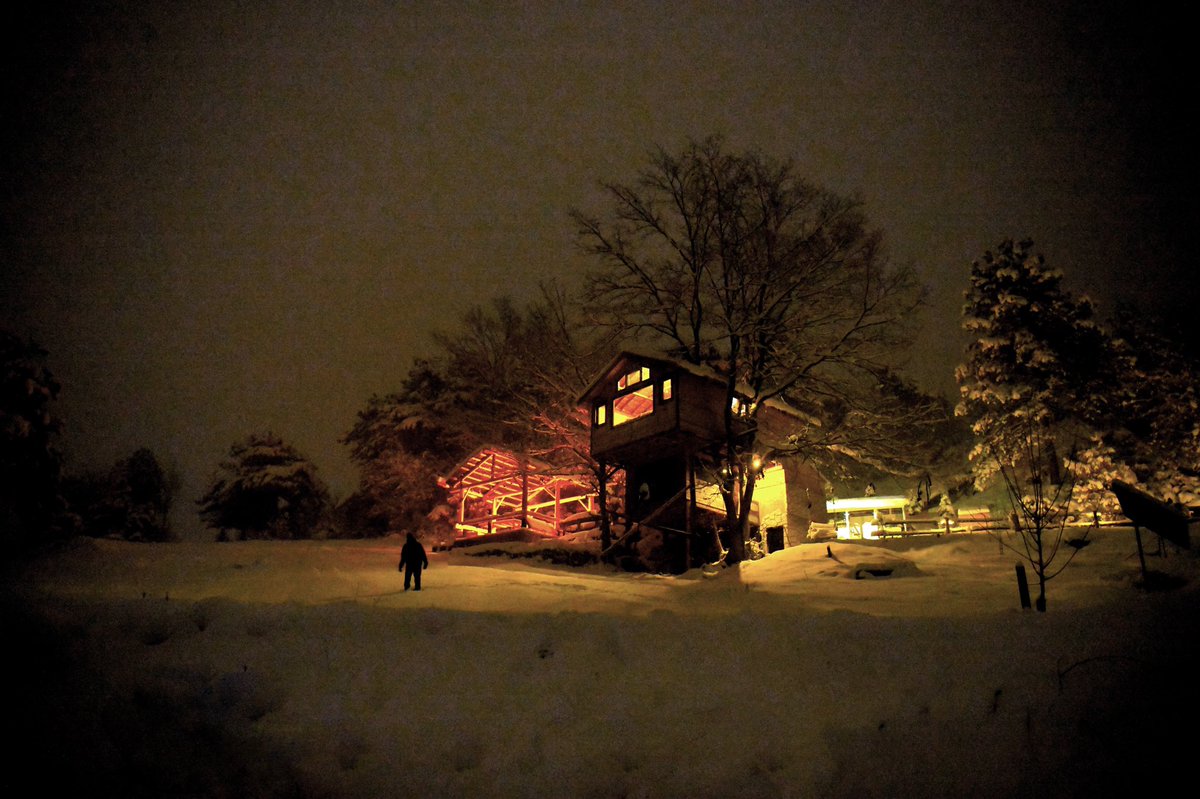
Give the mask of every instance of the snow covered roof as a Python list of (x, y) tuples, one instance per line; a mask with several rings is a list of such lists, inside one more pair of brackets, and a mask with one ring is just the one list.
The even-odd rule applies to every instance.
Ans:
[(522, 458), (510, 450), (497, 446), (488, 445), (477, 449), (458, 463), (443, 477), (443, 481), (450, 486), (465, 482), (478, 482), (471, 478), (485, 465), (498, 472), (511, 473), (517, 472), (523, 460), (529, 470), (534, 471), (549, 468), (545, 464), (530, 458)]
[[(725, 385), (727, 377), (709, 366), (632, 350), (623, 350), (614, 357), (579, 397), (578, 402), (581, 406), (589, 404), (602, 394), (602, 390), (610, 381), (614, 381), (629, 370), (630, 363), (663, 369), (685, 372), (693, 376), (718, 384)], [(771, 398), (763, 405), (808, 423), (817, 424), (815, 419), (779, 398)], [(738, 383), (735, 387), (736, 392), (744, 397), (753, 397), (755, 393), (749, 385)]]
[(908, 503), (907, 498), (903, 496), (867, 496), (838, 499), (832, 499), (827, 501), (826, 505), (829, 512), (851, 512), (903, 508)]
[(597, 394), (601, 393), (601, 389), (611, 381), (616, 380), (623, 372), (628, 371), (627, 364), (634, 361), (640, 365), (656, 366), (662, 369), (676, 369), (683, 368), (682, 363), (662, 356), (648, 354), (631, 350), (623, 350), (617, 354), (582, 393), (577, 400), (580, 405), (588, 404)]

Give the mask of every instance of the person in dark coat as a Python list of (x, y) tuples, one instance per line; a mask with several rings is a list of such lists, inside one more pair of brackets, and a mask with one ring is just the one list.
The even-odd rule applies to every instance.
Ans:
[(398, 570), (404, 570), (404, 591), (409, 590), (411, 581), (416, 591), (421, 590), (421, 569), (428, 567), (428, 558), (422, 545), (413, 534), (409, 532), (406, 542), (402, 547)]

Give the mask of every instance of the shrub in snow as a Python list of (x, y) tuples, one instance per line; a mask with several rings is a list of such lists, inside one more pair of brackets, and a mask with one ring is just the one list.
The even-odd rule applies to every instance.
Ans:
[(281, 690), (273, 686), (265, 676), (244, 667), (242, 670), (221, 675), (214, 686), (214, 697), (217, 710), (246, 721), (256, 721), (280, 706), (283, 698)]

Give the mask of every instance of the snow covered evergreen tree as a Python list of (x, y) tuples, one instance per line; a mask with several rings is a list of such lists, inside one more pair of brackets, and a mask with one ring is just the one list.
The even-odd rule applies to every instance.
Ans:
[(70, 476), (64, 482), (63, 492), (77, 532), (94, 537), (118, 537), (136, 541), (166, 541), (172, 537), (167, 517), (177, 488), (175, 482), (163, 469), (154, 453), (147, 448), (141, 448), (115, 464), (107, 474), (91, 473)]
[(430, 407), (445, 397), (446, 387), (440, 369), (428, 360), (414, 363), (398, 392), (372, 396), (342, 440), (361, 471), (357, 491), (340, 507), (340, 534), (349, 537), (368, 537), (417, 528), (439, 500), (437, 477), (465, 453), (465, 444), (455, 432), (446, 429), (442, 423), (444, 416)]
[(222, 461), (205, 493), (198, 501), (200, 515), (210, 528), (218, 529), (218, 540), (227, 540), (231, 531), (235, 531), (238, 539), (271, 538), (297, 539), (311, 537), (328, 509), (329, 501), (328, 490), (316, 474), (316, 467), (293, 448), (271, 433), (253, 435), (232, 445), (226, 460)]
[(1089, 441), (1069, 453), (1065, 463), (1075, 477), (1075, 485), (1070, 504), (1070, 513), (1079, 521), (1085, 523), (1095, 519), (1108, 520), (1121, 516), (1120, 504), (1110, 487), (1114, 479), (1133, 484), (1138, 482), (1132, 469), (1120, 457), (1113, 446), (1107, 442), (1111, 436), (1099, 431), (1091, 436)]
[(1106, 441), (1116, 456), (1136, 475), (1136, 481), (1119, 474), (1120, 479), (1141, 484), (1147, 491), (1168, 500), (1189, 504), (1200, 504), (1200, 356), (1187, 345), (1187, 337), (1179, 324), (1127, 306), (1119, 309), (1114, 322), (1115, 346), (1120, 383), (1105, 398), (1110, 431)]
[(61, 388), (45, 365), (47, 352), (8, 331), (0, 330), (0, 536), (24, 543), (50, 530), (59, 507), (60, 455), (53, 444), (60, 424), (51, 411), (51, 405)]
[(114, 470), (115, 483), (119, 493), (124, 518), (124, 535), (131, 540), (154, 541), (165, 541), (171, 538), (168, 516), (174, 495), (175, 487), (168, 473), (163, 469), (152, 450), (142, 447), (117, 464)]
[[(966, 348), (966, 361), (955, 370), (961, 398), (955, 412), (971, 421), (976, 440), (970, 454), (977, 485), (984, 486), (994, 478), (1001, 464), (1026, 447), (1030, 427), (1049, 432), (1048, 446), (1053, 444), (1067, 422), (1097, 417), (1097, 404), (1111, 375), (1106, 365), (1110, 357), (1107, 337), (1092, 319), (1094, 311), (1090, 299), (1072, 295), (1062, 287), (1062, 273), (1047, 266), (1042, 256), (1033, 254), (1032, 241), (1005, 241), (971, 266), (971, 288), (966, 292), (962, 326), (972, 337)], [(1070, 449), (1076, 439), (1088, 435), (1085, 430), (1067, 432), (1058, 443)]]

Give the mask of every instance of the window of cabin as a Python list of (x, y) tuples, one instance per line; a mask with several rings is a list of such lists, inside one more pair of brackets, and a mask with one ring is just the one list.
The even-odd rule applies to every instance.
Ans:
[(667, 401), (673, 398), (673, 386), (671, 378), (665, 378), (662, 383), (662, 391), (661, 395), (663, 401)]
[(616, 426), (653, 413), (654, 401), (653, 403), (654, 386), (651, 384), (613, 399), (612, 424)]
[(646, 367), (640, 367), (639, 369), (629, 372), (618, 379), (617, 384), (617, 390), (619, 391), (642, 382), (650, 379), (650, 370)]
[(594, 416), (594, 424), (597, 426), (603, 426), (607, 421), (607, 404), (600, 404), (595, 407)]

